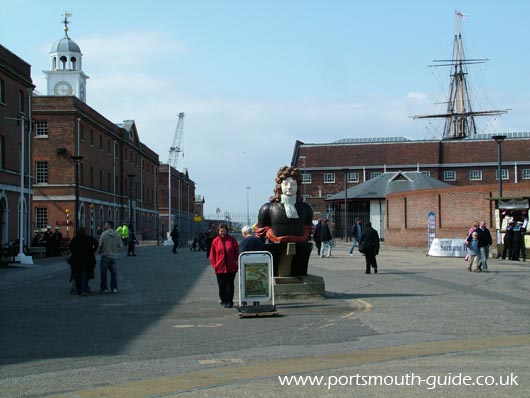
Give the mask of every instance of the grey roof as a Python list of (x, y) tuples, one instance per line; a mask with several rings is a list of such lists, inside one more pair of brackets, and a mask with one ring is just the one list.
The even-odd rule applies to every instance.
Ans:
[(81, 51), (79, 46), (71, 39), (67, 36), (55, 42), (52, 46), (51, 52), (76, 52), (80, 53)]
[[(347, 199), (370, 199), (383, 198), (388, 194), (392, 193), (424, 189), (447, 187), (451, 185), (416, 171), (385, 172), (380, 175), (365, 182), (347, 189)], [(326, 199), (327, 200), (345, 200), (345, 193), (342, 191)]]
[(346, 138), (338, 140), (332, 143), (343, 144), (347, 144), (368, 143), (375, 143), (398, 142), (408, 142), (413, 140), (406, 137), (398, 136), (392, 137), (375, 137), (353, 138)]

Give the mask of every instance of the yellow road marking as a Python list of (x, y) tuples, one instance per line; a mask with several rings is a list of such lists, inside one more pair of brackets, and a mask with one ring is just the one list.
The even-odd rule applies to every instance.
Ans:
[(530, 334), (512, 335), (464, 339), (460, 340), (429, 342), (339, 353), (335, 354), (278, 360), (240, 366), (231, 366), (223, 367), (221, 371), (217, 368), (179, 374), (149, 379), (53, 396), (55, 398), (66, 398), (74, 396), (81, 398), (112, 398), (116, 397), (143, 398), (165, 395), (176, 394), (191, 390), (259, 379), (274, 378), (280, 375), (296, 374), (352, 367), (392, 360), (402, 360), (443, 354), (522, 346), (530, 346)]

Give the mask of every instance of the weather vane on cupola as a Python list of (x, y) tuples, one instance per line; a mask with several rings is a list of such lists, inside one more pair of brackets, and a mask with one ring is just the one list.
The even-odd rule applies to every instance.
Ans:
[(68, 37), (68, 24), (71, 22), (67, 19), (72, 17), (72, 13), (65, 11), (64, 15), (63, 13), (64, 19), (64, 20), (60, 22), (65, 24), (64, 25), (65, 36)]

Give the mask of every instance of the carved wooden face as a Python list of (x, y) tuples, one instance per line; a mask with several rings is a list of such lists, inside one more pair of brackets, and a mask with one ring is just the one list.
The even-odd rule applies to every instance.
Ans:
[(296, 196), (298, 186), (296, 180), (291, 177), (289, 177), (282, 181), (281, 185), (282, 193), (287, 196)]

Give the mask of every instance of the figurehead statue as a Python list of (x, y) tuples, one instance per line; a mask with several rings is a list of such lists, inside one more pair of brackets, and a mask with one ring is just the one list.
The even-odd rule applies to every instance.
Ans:
[[(301, 175), (298, 168), (284, 166), (279, 169), (275, 181), (274, 196), (260, 208), (258, 215), (258, 222), (255, 229), (256, 236), (266, 240), (266, 250), (271, 251), (275, 262), (275, 275), (277, 275), (281, 255), (290, 255), (291, 268), (290, 275), (307, 275), (307, 265), (312, 247), (308, 240), (313, 227), (313, 211), (310, 205), (303, 201), (298, 188), (302, 181)], [(292, 242), (296, 245), (286, 245)]]

